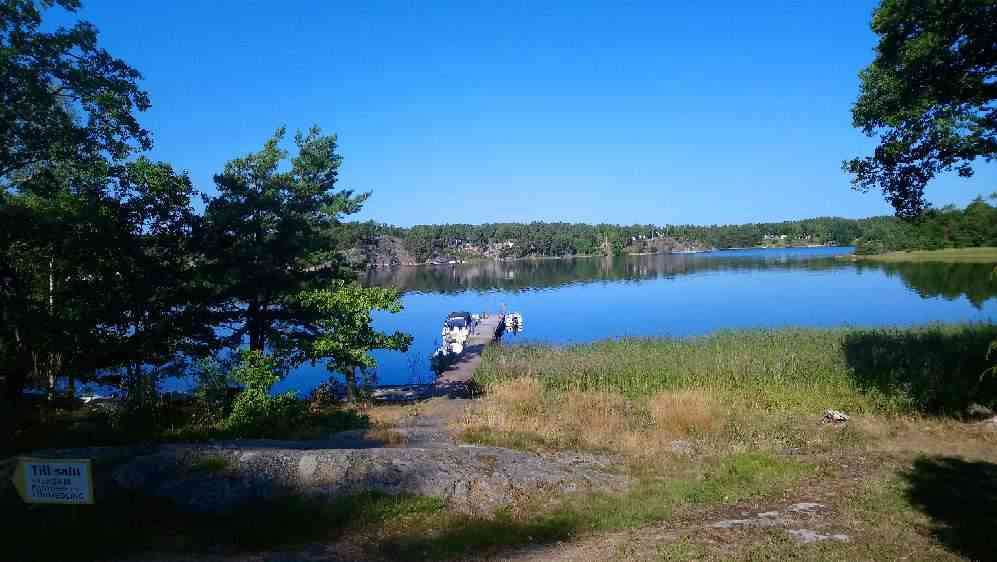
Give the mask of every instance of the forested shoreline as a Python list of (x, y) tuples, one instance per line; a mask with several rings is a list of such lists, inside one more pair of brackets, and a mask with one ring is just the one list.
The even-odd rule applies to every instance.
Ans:
[(871, 254), (908, 249), (937, 249), (997, 245), (997, 210), (980, 196), (963, 209), (948, 207), (927, 210), (919, 219), (905, 221), (891, 215), (858, 219), (824, 217), (780, 222), (733, 225), (625, 225), (549, 222), (421, 225), (400, 227), (370, 221), (345, 223), (336, 227), (341, 246), (350, 249), (352, 262), (369, 267), (420, 264), (481, 259), (516, 259), (534, 257), (571, 257), (683, 252), (756, 247), (856, 246), (858, 253)]

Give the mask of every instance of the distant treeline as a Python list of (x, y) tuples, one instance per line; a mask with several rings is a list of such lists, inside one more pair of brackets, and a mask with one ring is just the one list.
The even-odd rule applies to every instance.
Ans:
[(405, 228), (373, 222), (345, 223), (337, 226), (342, 245), (348, 247), (376, 246), (379, 240), (389, 237), (400, 242), (411, 262), (421, 263), (438, 259), (550, 257), (623, 254), (768, 246), (775, 247), (821, 245), (858, 245), (858, 253), (877, 253), (906, 249), (932, 249), (997, 245), (997, 209), (980, 197), (963, 209), (949, 207), (928, 211), (917, 221), (904, 221), (890, 215), (858, 219), (827, 217), (772, 223), (753, 223), (738, 225), (623, 225), (550, 222), (421, 225)]
[[(927, 211), (917, 220), (910, 222), (896, 220), (871, 223), (869, 228), (856, 243), (856, 252), (860, 254), (874, 254), (902, 250), (927, 250), (968, 247), (997, 246), (997, 207), (988, 204), (982, 197), (978, 197), (964, 209), (948, 206), (941, 209)], [(991, 195), (991, 199), (997, 198), (996, 193)]]
[(820, 217), (806, 220), (736, 225), (633, 225), (591, 224), (554, 222), (421, 225), (405, 228), (371, 222), (340, 225), (344, 243), (358, 246), (374, 244), (380, 237), (396, 237), (415, 261), (423, 262), (444, 257), (456, 258), (485, 256), (502, 258), (541, 257), (556, 257), (578, 255), (613, 255), (642, 252), (768, 246), (849, 245), (874, 233), (901, 229), (900, 221), (893, 217), (876, 217), (864, 219), (849, 219), (834, 217)]

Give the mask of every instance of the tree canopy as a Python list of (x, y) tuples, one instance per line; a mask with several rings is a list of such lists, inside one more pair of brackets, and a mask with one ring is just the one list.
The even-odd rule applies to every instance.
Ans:
[(98, 46), (96, 29), (85, 21), (49, 32), (41, 31), (42, 11), (57, 5), (72, 12), (80, 7), (76, 0), (41, 1), (12, 0), (0, 3), (0, 226), (0, 373), (6, 381), (7, 396), (17, 396), (29, 372), (45, 371), (51, 376), (66, 369), (92, 371), (101, 355), (109, 351), (107, 337), (114, 332), (136, 336), (135, 325), (121, 327), (135, 319), (119, 315), (111, 319), (112, 306), (125, 302), (121, 282), (132, 282), (128, 264), (153, 264), (147, 244), (157, 237), (162, 241), (165, 231), (157, 228), (172, 220), (181, 220), (190, 192), (163, 185), (181, 185), (165, 177), (183, 180), (161, 166), (144, 161), (126, 162), (135, 151), (151, 147), (150, 134), (138, 124), (135, 114), (149, 107), (148, 95), (138, 87), (139, 73)]
[(878, 187), (899, 216), (906, 218), (918, 217), (927, 207), (924, 195), (925, 186), (938, 174), (953, 171), (966, 178), (973, 174), (972, 163), (979, 158), (990, 162), (997, 153), (997, 0), (883, 0), (873, 15), (871, 27), (879, 38), (874, 61), (860, 73), (860, 93), (852, 111), (854, 125), (871, 137), (879, 137), (879, 144), (871, 156), (859, 157), (845, 162), (843, 168), (853, 176), (852, 185), (861, 192)]
[(91, 23), (81, 21), (68, 28), (61, 27), (51, 32), (41, 31), (42, 11), (56, 5), (74, 12), (81, 6), (78, 0), (8, 0), (0, 3), (0, 186), (11, 189), (14, 176), (46, 170), (37, 164), (56, 161), (83, 164), (108, 160), (122, 160), (137, 149), (148, 150), (152, 144), (150, 133), (141, 127), (134, 113), (150, 107), (149, 95), (138, 86), (139, 72), (98, 46), (96, 29)]
[(209, 201), (205, 214), (201, 248), (204, 260), (203, 275), (214, 292), (210, 305), (215, 326), (227, 332), (223, 339), (228, 347), (237, 348), (247, 339), (251, 350), (269, 350), (295, 361), (304, 358), (300, 352), (315, 336), (315, 323), (319, 319), (315, 312), (302, 307), (296, 296), (299, 292), (350, 275), (341, 269), (336, 251), (336, 240), (330, 231), (342, 215), (357, 212), (368, 195), (335, 189), (341, 157), (336, 153), (336, 136), (323, 135), (317, 127), (306, 133), (298, 133), (293, 140), (299, 152), (290, 161), (286, 172), (279, 168), (289, 156), (279, 145), (285, 134), (285, 129), (278, 129), (260, 151), (229, 162), (215, 180), (218, 196)]
[(399, 291), (393, 289), (374, 287), (363, 287), (356, 283), (346, 283), (339, 281), (324, 288), (307, 291), (300, 294), (299, 298), (305, 306), (319, 312), (318, 335), (309, 348), (308, 357), (314, 361), (324, 361), (328, 371), (344, 375), (351, 395), (356, 393), (356, 370), (376, 368), (376, 362), (370, 351), (376, 349), (406, 351), (412, 340), (411, 336), (400, 332), (385, 333), (374, 330), (372, 312), (377, 311), (396, 313), (402, 310)]
[[(96, 28), (87, 21), (45, 32), (41, 17), (48, 8), (79, 9), (78, 0), (0, 0), (0, 322), (0, 376), (9, 398), (17, 398), (30, 378), (46, 379), (51, 394), (56, 377), (136, 380), (154, 393), (159, 374), (182, 371), (191, 360), (248, 348), (268, 368), (327, 358), (338, 371), (369, 365), (368, 346), (403, 348), (407, 340), (399, 334), (382, 337), (369, 326), (371, 309), (398, 310), (397, 296), (351, 286), (355, 272), (342, 263), (337, 226), (341, 217), (358, 211), (367, 196), (336, 186), (340, 164), (335, 135), (323, 135), (317, 127), (294, 136), (295, 155), (280, 147), (286, 133), (282, 127), (257, 152), (231, 160), (215, 178), (218, 195), (209, 199), (203, 216), (194, 211), (194, 200), (199, 196), (188, 176), (140, 154), (151, 147), (151, 137), (135, 116), (150, 106), (148, 95), (139, 87), (140, 73), (98, 46)], [(349, 346), (349, 356), (329, 347), (334, 340)]]

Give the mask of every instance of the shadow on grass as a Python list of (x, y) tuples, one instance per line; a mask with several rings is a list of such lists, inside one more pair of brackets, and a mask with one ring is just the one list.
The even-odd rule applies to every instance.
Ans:
[[(345, 537), (377, 559), (413, 561), (445, 561), (507, 553), (523, 548), (536, 548), (573, 538), (582, 531), (627, 529), (670, 518), (677, 508), (715, 505), (780, 492), (807, 473), (807, 467), (793, 460), (764, 454), (741, 453), (707, 465), (690, 466), (665, 478), (640, 479), (626, 492), (569, 495), (550, 505), (551, 497), (523, 498), (514, 511), (501, 509), (490, 518), (450, 512), (442, 499), (422, 496), (394, 496), (371, 492), (351, 496), (304, 498), (294, 490), (282, 490), (280, 495), (262, 496), (220, 514), (190, 513), (168, 500), (140, 496), (109, 484), (105, 479), (128, 458), (120, 458), (95, 468), (95, 474), (103, 475), (94, 506), (27, 506), (10, 497), (0, 497), (0, 509), (6, 522), (0, 528), (2, 560), (104, 560), (128, 557), (260, 554), (312, 545), (327, 545)], [(236, 487), (247, 477), (225, 472), (230, 468), (214, 453), (191, 464), (180, 481), (191, 492), (182, 497), (195, 499), (216, 494), (225, 497), (227, 480)], [(418, 489), (408, 479), (419, 477), (415, 473), (370, 475), (372, 481), (394, 478), (402, 489)]]
[(5, 522), (0, 530), (3, 541), (2, 559), (15, 561), (26, 560), (50, 561), (101, 560), (158, 555), (232, 555), (261, 552), (309, 543), (334, 541), (350, 531), (406, 517), (426, 517), (444, 509), (442, 499), (365, 493), (341, 498), (333, 502), (320, 502), (300, 497), (287, 497), (258, 503), (227, 514), (190, 513), (178, 510), (174, 504), (166, 500), (121, 494), (105, 498), (90, 506), (37, 506), (2, 504)]
[(997, 406), (997, 376), (980, 377), (985, 369), (992, 364), (985, 356), (990, 342), (997, 338), (997, 326), (990, 325), (946, 326), (900, 331), (886, 330), (862, 332), (846, 336), (843, 345), (846, 360), (859, 384), (865, 388), (877, 390), (890, 398), (907, 402), (908, 409), (926, 413), (960, 416), (972, 402), (991, 407)]
[(409, 533), (404, 536), (388, 538), (377, 547), (378, 553), (386, 559), (411, 562), (463, 560), (470, 556), (485, 558), (527, 547), (535, 548), (570, 539), (578, 533), (580, 520), (572, 514), (566, 512), (553, 516), (540, 517), (536, 520), (524, 520), (501, 514), (491, 519), (459, 517), (451, 517), (439, 532), (432, 533), (428, 532), (417, 535)]
[(950, 457), (923, 457), (915, 461), (913, 468), (904, 476), (909, 484), (908, 499), (915, 507), (933, 519), (937, 526), (933, 533), (937, 540), (951, 550), (973, 560), (992, 560), (997, 550), (994, 543), (994, 535), (997, 530), (997, 464), (980, 461), (971, 461)]
[[(26, 400), (18, 405), (17, 411), (0, 413), (0, 427), (11, 427), (12, 431), (0, 431), (0, 458), (42, 450), (107, 446), (141, 445), (231, 439), (240, 437), (224, 430), (219, 424), (198, 423), (189, 405), (173, 402), (161, 407), (154, 419), (122, 419), (107, 409), (68, 403), (63, 407), (55, 407), (45, 402)], [(338, 432), (371, 428), (368, 416), (347, 408), (328, 408), (318, 412), (310, 412), (294, 422), (267, 424), (252, 433), (254, 437), (277, 440), (317, 440), (325, 439)]]

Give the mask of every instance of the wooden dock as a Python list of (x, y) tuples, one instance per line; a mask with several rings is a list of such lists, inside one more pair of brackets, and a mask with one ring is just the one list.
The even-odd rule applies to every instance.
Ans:
[(504, 317), (498, 313), (479, 320), (475, 333), (469, 336), (462, 352), (454, 363), (441, 373), (437, 380), (435, 385), (452, 385), (456, 383), (464, 384), (470, 381), (481, 360), (481, 355), (487, 345), (493, 342), (500, 336), (504, 326)]
[(468, 397), (473, 393), (468, 385), (481, 361), (481, 356), (486, 346), (496, 341), (504, 330), (504, 314), (493, 314), (486, 318), (480, 319), (474, 333), (468, 337), (463, 350), (454, 363), (442, 372), (433, 384), (420, 384), (385, 386), (374, 389), (371, 397), (378, 402), (406, 402), (430, 398), (435, 396)]

